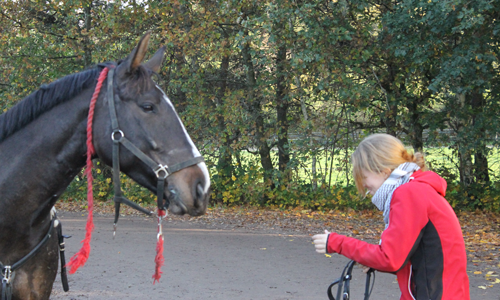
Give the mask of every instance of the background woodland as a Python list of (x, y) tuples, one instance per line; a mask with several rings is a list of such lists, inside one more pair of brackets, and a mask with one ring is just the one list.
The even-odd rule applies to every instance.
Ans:
[[(362, 137), (375, 132), (385, 132), (399, 137), (413, 150), (425, 153), (430, 167), (448, 181), (448, 200), (455, 209), (500, 211), (500, 155), (498, 151), (500, 82), (499, 66), (500, 2), (487, 0), (401, 0), (326, 0), (126, 1), (50, 1), (2, 0), (0, 11), (0, 110), (5, 111), (41, 86), (66, 75), (84, 70), (102, 62), (123, 59), (146, 31), (152, 30), (151, 53), (161, 45), (167, 45), (167, 54), (158, 82), (174, 103), (190, 134), (207, 161), (212, 177), (212, 202), (279, 207), (300, 207), (316, 210), (371, 207), (368, 199), (361, 200), (354, 187), (350, 166), (350, 155)], [(107, 200), (111, 192), (109, 168), (98, 165), (98, 197)], [(140, 202), (150, 202), (155, 197), (130, 181), (126, 183), (130, 198)], [(78, 176), (64, 197), (84, 200), (84, 179)]]

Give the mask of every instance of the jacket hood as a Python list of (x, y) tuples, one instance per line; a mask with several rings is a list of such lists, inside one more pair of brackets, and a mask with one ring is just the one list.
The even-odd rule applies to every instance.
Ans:
[(441, 177), (437, 174), (435, 172), (429, 171), (421, 172), (423, 171), (417, 170), (419, 171), (414, 172), (412, 176), (414, 179), (414, 181), (428, 184), (429, 185), (441, 195), (444, 197), (445, 195), (447, 186), (447, 182)]

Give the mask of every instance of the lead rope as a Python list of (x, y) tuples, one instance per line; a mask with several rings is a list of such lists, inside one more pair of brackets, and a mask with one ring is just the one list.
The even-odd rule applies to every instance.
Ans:
[(93, 95), (90, 102), (89, 111), (87, 122), (87, 138), (86, 142), (87, 148), (87, 156), (85, 174), (87, 178), (87, 190), (88, 212), (86, 227), (86, 232), (84, 240), (81, 243), (83, 244), (80, 250), (70, 258), (70, 262), (66, 266), (70, 268), (69, 273), (72, 274), (76, 272), (79, 267), (85, 264), (89, 256), (91, 248), (90, 243), (92, 232), (94, 228), (93, 219), (93, 195), (92, 156), (96, 153), (92, 141), (93, 137), (92, 130), (92, 126), (96, 101), (99, 95), (103, 82), (110, 68), (106, 67), (101, 72)]
[[(352, 271), (354, 266), (356, 262), (351, 259), (345, 267), (342, 273), (340, 278), (331, 283), (327, 290), (327, 293), (329, 300), (350, 300), (350, 282), (352, 279)], [(368, 300), (370, 296), (374, 286), (375, 280), (375, 270), (371, 268), (366, 274), (365, 291), (363, 300)], [(338, 297), (334, 298), (332, 290), (336, 284), (337, 286), (337, 296)], [(373, 281), (371, 281), (371, 275), (373, 275)]]

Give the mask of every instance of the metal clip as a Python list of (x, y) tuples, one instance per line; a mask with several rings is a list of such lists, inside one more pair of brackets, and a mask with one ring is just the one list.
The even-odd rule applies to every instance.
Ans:
[[(161, 164), (157, 166), (157, 167), (154, 171), (157, 177), (157, 178), (161, 179), (165, 179), (167, 178), (169, 174), (168, 170), (168, 166), (166, 165), (161, 165)], [(163, 171), (163, 175), (162, 173)]]
[(5, 266), (4, 268), (5, 272), (2, 273), (3, 277), (2, 282), (4, 282), (8, 284), (10, 283), (12, 274), (11, 267), (12, 266)]
[(163, 235), (162, 230), (162, 226), (160, 223), (158, 227), (157, 241), (159, 241), (161, 236)]
[(160, 236), (164, 235), (163, 234), (162, 229), (162, 219), (166, 216), (162, 216), (158, 215), (158, 229), (157, 240), (158, 242), (160, 240)]

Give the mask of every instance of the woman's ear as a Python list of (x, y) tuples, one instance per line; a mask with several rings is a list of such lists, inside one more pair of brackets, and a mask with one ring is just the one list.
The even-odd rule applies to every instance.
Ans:
[(382, 174), (383, 173), (386, 180), (387, 180), (392, 172), (392, 170), (388, 168), (386, 168), (382, 170)]

